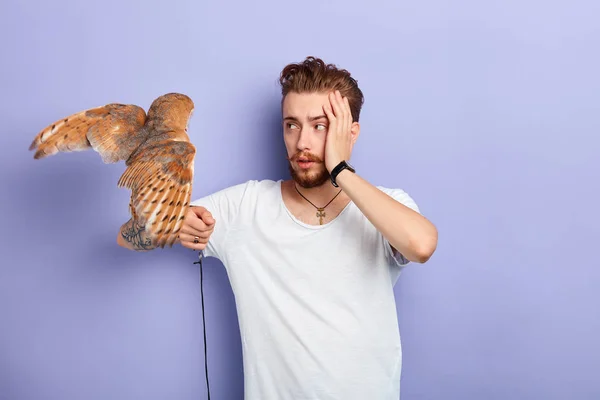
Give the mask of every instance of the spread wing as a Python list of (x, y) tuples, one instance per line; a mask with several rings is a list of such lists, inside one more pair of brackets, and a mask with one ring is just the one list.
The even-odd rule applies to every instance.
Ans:
[(119, 180), (118, 186), (131, 189), (130, 211), (133, 218), (143, 225), (155, 244), (161, 248), (167, 245), (171, 248), (176, 240), (190, 201), (192, 187), (196, 149), (190, 142), (166, 140), (138, 149), (133, 159), (126, 162), (127, 168)]
[(37, 160), (61, 152), (83, 151), (92, 148), (99, 153), (104, 163), (113, 163), (127, 159), (130, 155), (146, 138), (145, 131), (142, 129), (146, 120), (146, 112), (138, 106), (112, 103), (103, 106), (85, 110), (58, 121), (44, 128), (34, 139), (29, 150), (37, 150), (33, 157)]

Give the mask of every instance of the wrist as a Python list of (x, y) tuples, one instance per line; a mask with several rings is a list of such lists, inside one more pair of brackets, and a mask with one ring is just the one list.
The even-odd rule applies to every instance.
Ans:
[(337, 160), (333, 161), (335, 162), (326, 163), (326, 168), (330, 175), (331, 174), (332, 174), (335, 167), (339, 165), (343, 160), (341, 159)]
[(338, 178), (340, 178), (342, 174), (355, 173), (355, 170), (347, 161), (343, 160), (339, 162), (338, 162), (333, 168), (330, 173), (331, 179), (332, 184), (337, 187), (339, 187), (338, 182)]
[(352, 173), (350, 170), (344, 169), (337, 175), (336, 180), (337, 187), (344, 188), (344, 185), (346, 185), (355, 173)]

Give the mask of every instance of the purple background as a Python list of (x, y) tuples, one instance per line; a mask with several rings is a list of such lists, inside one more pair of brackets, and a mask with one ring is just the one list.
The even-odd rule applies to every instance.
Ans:
[[(375, 184), (406, 189), (440, 230), (439, 250), (426, 266), (411, 265), (395, 288), (404, 352), (402, 399), (600, 399), (599, 303), (600, 263), (594, 250), (599, 239), (600, 133), (600, 4), (596, 1), (379, 1), (227, 2), (191, 1), (83, 2), (71, 0), (21, 2), (10, 0), (0, 3), (0, 38), (2, 44), (0, 165), (2, 252), (0, 275), (0, 399), (205, 399), (199, 276), (194, 253), (181, 247), (141, 255), (119, 248), (115, 242), (117, 228), (128, 219), (128, 190), (115, 188), (124, 164), (104, 165), (94, 152), (62, 154), (37, 162), (27, 150), (32, 138), (47, 124), (82, 109), (111, 102), (135, 103), (146, 108), (156, 96), (176, 90), (190, 95), (197, 105), (189, 132), (199, 150), (193, 198), (245, 180), (287, 177), (279, 121), (278, 73), (285, 64), (313, 54), (347, 68), (357, 77), (366, 96), (361, 135), (352, 159), (360, 174)], [(214, 399), (240, 399), (244, 390), (235, 301), (224, 268), (213, 259), (204, 264), (211, 387)]]

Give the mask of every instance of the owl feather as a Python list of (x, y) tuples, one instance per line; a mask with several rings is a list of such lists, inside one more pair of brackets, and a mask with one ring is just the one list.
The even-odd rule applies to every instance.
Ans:
[(194, 172), (195, 146), (191, 143), (187, 134), (187, 127), (195, 105), (187, 95), (170, 93), (154, 99), (147, 113), (140, 106), (114, 103), (81, 111), (53, 123), (37, 134), (31, 144), (29, 151), (35, 150), (34, 159), (41, 159), (62, 152), (83, 151), (93, 149), (100, 155), (104, 163), (114, 163), (125, 160), (126, 168), (116, 186), (130, 189), (129, 211), (135, 223), (142, 225), (156, 247), (172, 247), (176, 240), (190, 202)]

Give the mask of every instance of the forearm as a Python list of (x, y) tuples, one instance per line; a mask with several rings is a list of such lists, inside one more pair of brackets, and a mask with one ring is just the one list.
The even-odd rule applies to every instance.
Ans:
[(154, 245), (151, 239), (146, 232), (143, 225), (138, 224), (135, 220), (131, 219), (129, 221), (121, 226), (117, 239), (117, 243), (121, 246), (134, 251), (148, 251), (154, 249)]
[(427, 261), (434, 252), (437, 245), (437, 228), (422, 215), (397, 201), (362, 178), (358, 175), (347, 170), (343, 170), (335, 180), (338, 184), (374, 226), (390, 243), (393, 247), (409, 260), (422, 263)]

